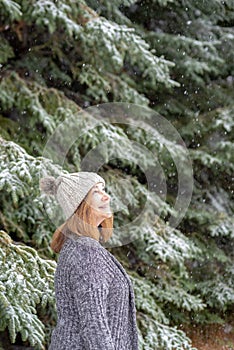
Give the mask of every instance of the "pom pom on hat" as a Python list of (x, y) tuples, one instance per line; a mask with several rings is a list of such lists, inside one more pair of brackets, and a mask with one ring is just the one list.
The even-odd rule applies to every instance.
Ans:
[[(40, 180), (40, 189), (45, 193), (48, 195), (56, 195), (57, 190), (58, 186), (59, 185), (62, 179), (60, 180), (60, 178), (56, 179), (52, 176), (48, 176), (41, 179)], [(58, 181), (59, 179), (60, 181)]]

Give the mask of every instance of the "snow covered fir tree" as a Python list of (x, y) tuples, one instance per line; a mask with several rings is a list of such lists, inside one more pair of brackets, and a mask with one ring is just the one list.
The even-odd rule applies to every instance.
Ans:
[[(82, 160), (89, 151), (105, 139), (116, 153), (98, 172), (105, 179), (108, 191), (120, 208), (124, 197), (129, 200), (123, 209), (115, 215), (114, 230), (132, 221), (134, 214), (149, 203), (142, 225), (131, 226), (131, 233), (137, 238), (128, 244), (110, 250), (122, 263), (133, 282), (136, 300), (140, 350), (193, 350), (194, 346), (182, 326), (187, 325), (195, 327), (209, 323), (229, 322), (234, 309), (234, 223), (233, 214), (234, 132), (234, 3), (230, 0), (219, 1), (185, 0), (122, 1), (64, 0), (0, 0), (0, 163), (1, 217), (0, 238), (0, 349), (14, 349), (13, 344), (36, 349), (47, 349), (51, 333), (56, 321), (53, 281), (57, 258), (48, 245), (56, 228), (45, 214), (42, 195), (39, 189), (39, 180), (41, 168), (57, 176), (62, 171), (80, 171)], [(70, 148), (63, 167), (43, 154), (46, 142), (61, 123), (74, 116), (81, 129), (96, 119), (85, 118), (81, 111), (88, 107), (109, 102), (125, 102), (143, 107), (162, 116), (176, 128), (184, 141), (192, 161), (193, 175), (193, 191), (191, 201), (183, 219), (176, 228), (170, 227), (168, 219), (172, 212), (178, 189), (177, 168), (171, 154), (183, 165), (183, 146), (164, 137), (153, 139), (147, 128), (147, 120), (138, 118), (142, 125), (136, 131), (125, 124), (105, 123), (89, 129)], [(167, 196), (165, 201), (147, 188), (147, 180), (138, 165), (139, 152), (125, 153), (134, 142), (144, 145), (151, 152), (156, 152), (166, 180)], [(124, 180), (125, 188), (117, 186), (117, 180)], [(48, 199), (48, 209), (54, 204)], [(158, 131), (151, 126), (151, 132)], [(150, 165), (151, 158), (145, 160)], [(155, 208), (160, 215), (155, 215)]]

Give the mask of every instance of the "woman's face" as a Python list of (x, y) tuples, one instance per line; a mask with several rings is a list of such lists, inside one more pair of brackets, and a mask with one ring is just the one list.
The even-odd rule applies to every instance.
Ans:
[(99, 216), (100, 219), (104, 219), (110, 217), (111, 217), (112, 213), (110, 209), (110, 196), (105, 192), (104, 183), (100, 182), (95, 185), (94, 185), (90, 191), (88, 198), (88, 202), (95, 214)]

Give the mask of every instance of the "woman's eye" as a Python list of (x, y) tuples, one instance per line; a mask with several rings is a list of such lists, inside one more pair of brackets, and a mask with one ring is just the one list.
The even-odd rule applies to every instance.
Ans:
[[(98, 193), (99, 191), (100, 190), (96, 190), (92, 193)], [(103, 187), (102, 191), (106, 192), (104, 188)]]

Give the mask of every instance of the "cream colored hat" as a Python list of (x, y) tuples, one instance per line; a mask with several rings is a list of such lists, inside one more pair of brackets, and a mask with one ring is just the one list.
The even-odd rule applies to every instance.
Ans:
[(40, 179), (40, 189), (45, 193), (49, 195), (54, 195), (64, 212), (66, 220), (73, 214), (83, 200), (90, 190), (96, 183), (101, 182), (105, 185), (105, 180), (100, 176), (96, 173), (90, 172), (76, 172), (78, 173), (73, 173), (61, 175), (57, 179), (52, 176), (48, 176)]

